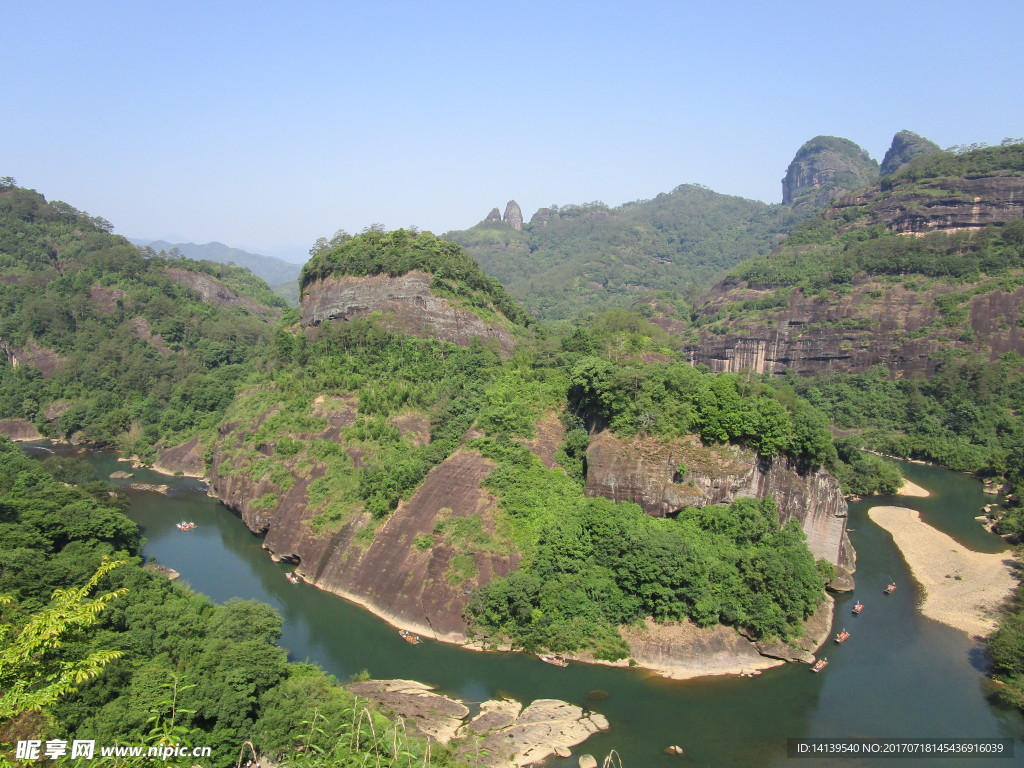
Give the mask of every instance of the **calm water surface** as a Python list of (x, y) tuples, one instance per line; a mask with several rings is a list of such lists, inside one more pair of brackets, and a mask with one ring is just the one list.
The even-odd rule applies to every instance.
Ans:
[[(785, 665), (753, 679), (728, 678), (670, 681), (636, 670), (574, 664), (559, 670), (523, 654), (478, 653), (431, 641), (415, 647), (406, 644), (389, 625), (349, 602), (304, 584), (292, 585), (283, 577), (288, 565), (273, 563), (239, 518), (206, 494), (202, 482), (135, 469), (131, 482), (171, 484), (169, 496), (132, 490), (130, 515), (142, 528), (147, 541), (145, 553), (183, 574), (180, 581), (220, 602), (235, 597), (260, 599), (273, 605), (284, 617), (283, 643), (293, 659), (313, 661), (343, 680), (365, 668), (375, 677), (419, 679), (470, 703), (507, 695), (526, 702), (539, 698), (559, 698), (592, 708), (608, 717), (612, 730), (591, 738), (577, 750), (602, 757), (615, 749), (627, 768), (654, 766), (897, 766), (1024, 765), (1024, 718), (990, 704), (981, 645), (961, 633), (921, 616), (916, 608), (921, 595), (890, 536), (868, 519), (866, 509), (877, 504), (897, 504), (921, 510), (923, 519), (972, 548), (993, 553), (1006, 547), (973, 520), (980, 506), (992, 500), (972, 478), (932, 467), (904, 464), (906, 476), (933, 493), (928, 499), (885, 497), (850, 505), (850, 535), (858, 554), (857, 592), (838, 597), (834, 632), (845, 627), (853, 634), (847, 644), (825, 648), (831, 664), (821, 675), (810, 674), (804, 665)], [(791, 759), (786, 756), (787, 737), (1013, 737), (1017, 759)], [(127, 467), (110, 454), (88, 454), (103, 476)], [(685, 747), (686, 758), (665, 757), (660, 750), (675, 743)], [(199, 528), (185, 534), (173, 525), (183, 519), (195, 521)], [(867, 605), (860, 617), (849, 614), (856, 597)], [(900, 586), (891, 597), (881, 593), (889, 578)], [(551, 766), (576, 766), (575, 758), (549, 761)]]

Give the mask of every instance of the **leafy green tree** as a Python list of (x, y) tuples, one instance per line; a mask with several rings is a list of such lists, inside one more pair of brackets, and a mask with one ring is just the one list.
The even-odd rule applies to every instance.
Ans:
[[(26, 617), (8, 614), (0, 625), (0, 724), (28, 712), (43, 711), (54, 705), (58, 699), (76, 690), (79, 685), (99, 675), (105, 666), (122, 655), (122, 651), (98, 650), (78, 659), (68, 658), (59, 652), (76, 629), (90, 627), (98, 623), (100, 614), (112, 600), (125, 594), (126, 590), (118, 589), (93, 597), (89, 596), (104, 576), (117, 567), (124, 565), (125, 561), (104, 560), (89, 580), (80, 587), (55, 590), (47, 607)], [(0, 595), (0, 605), (13, 605), (12, 597)]]

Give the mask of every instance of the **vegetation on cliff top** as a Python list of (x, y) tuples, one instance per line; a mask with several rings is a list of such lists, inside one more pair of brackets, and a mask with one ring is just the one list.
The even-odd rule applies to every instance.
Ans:
[(468, 309), (494, 309), (519, 326), (531, 323), (530, 318), (511, 298), (496, 279), (485, 274), (474, 260), (468, 257), (460, 246), (429, 233), (400, 229), (388, 232), (372, 228), (354, 237), (341, 234), (312, 252), (312, 257), (302, 269), (300, 284), (302, 291), (313, 281), (330, 277), (384, 275), (396, 277), (417, 269), (433, 276), (431, 288), (435, 293), (457, 299)]

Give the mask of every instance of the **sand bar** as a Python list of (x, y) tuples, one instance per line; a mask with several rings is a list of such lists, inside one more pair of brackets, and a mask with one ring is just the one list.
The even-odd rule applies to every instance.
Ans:
[(924, 488), (906, 479), (905, 478), (903, 484), (898, 491), (897, 489), (896, 495), (925, 498), (930, 496), (930, 492)]
[(891, 534), (916, 579), (924, 587), (925, 597), (921, 610), (926, 616), (973, 635), (986, 635), (995, 628), (998, 609), (1018, 583), (1014, 575), (1011, 551), (992, 554), (975, 552), (966, 548), (949, 536), (921, 521), (919, 512), (902, 507), (880, 506), (868, 510), (869, 517)]

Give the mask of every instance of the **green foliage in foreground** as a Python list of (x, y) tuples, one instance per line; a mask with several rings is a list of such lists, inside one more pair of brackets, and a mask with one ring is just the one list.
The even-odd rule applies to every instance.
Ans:
[[(281, 619), (269, 605), (236, 599), (220, 606), (141, 567), (138, 559), (116, 570), (100, 565), (103, 556), (132, 557), (139, 549), (138, 528), (118, 511), (118, 500), (108, 495), (108, 486), (64, 487), (5, 439), (0, 441), (0, 594), (12, 596), (0, 615), (0, 733), (25, 738), (95, 739), (100, 744), (176, 744), (214, 748), (207, 766), (234, 766), (246, 741), (260, 754), (280, 755), (280, 764), (304, 766), (337, 765), (452, 765), (447, 751), (435, 748), (430, 758), (426, 743), (410, 739), (312, 665), (287, 663), (284, 650), (274, 644), (280, 633)], [(24, 718), (24, 710), (43, 709), (42, 721)], [(94, 587), (106, 595), (88, 602), (85, 593)]]
[(780, 529), (774, 501), (741, 499), (731, 505), (682, 510), (676, 519), (653, 519), (634, 504), (616, 504), (604, 498), (585, 498), (577, 484), (558, 470), (548, 470), (523, 447), (504, 441), (478, 440), (472, 445), (501, 464), (485, 481), (527, 541), (522, 569), (477, 590), (467, 608), (477, 631), (496, 640), (508, 638), (516, 645), (531, 650), (545, 648), (557, 651), (592, 650), (599, 658), (620, 659), (629, 652), (615, 628), (651, 616), (659, 620), (691, 619), (701, 627), (720, 623), (743, 628), (760, 637), (789, 637), (800, 633), (802, 623), (821, 601), (827, 569), (817, 568), (796, 520)]
[(993, 665), (992, 677), (1004, 685), (995, 690), (996, 697), (1003, 702), (1024, 712), (1024, 586), (1019, 586), (1012, 600), (1002, 616), (998, 629), (988, 640), (987, 654)]

